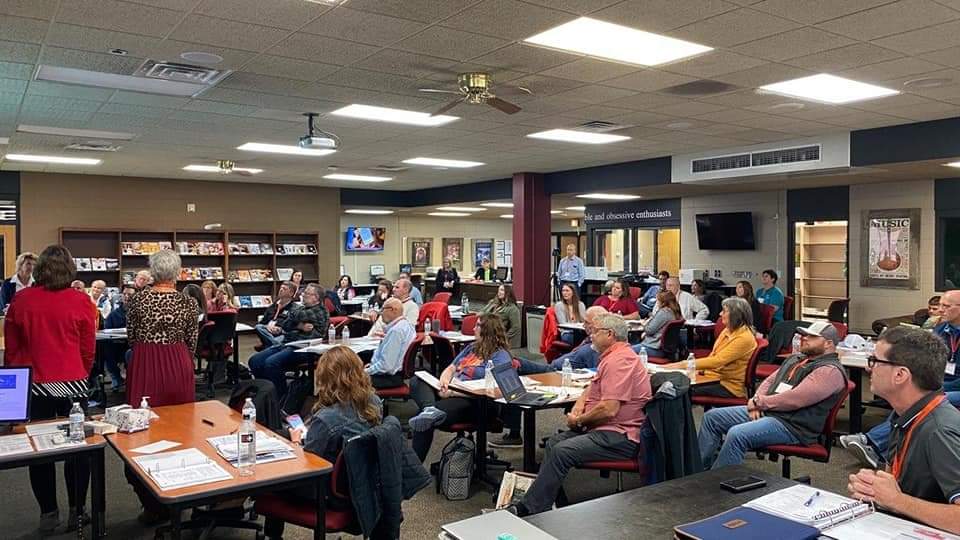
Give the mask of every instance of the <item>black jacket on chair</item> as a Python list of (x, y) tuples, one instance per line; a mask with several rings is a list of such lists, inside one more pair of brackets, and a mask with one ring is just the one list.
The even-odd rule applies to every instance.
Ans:
[[(658, 373), (651, 376), (651, 386), (655, 396), (646, 406), (647, 422), (656, 434), (656, 441), (653, 455), (647, 455), (647, 466), (653, 469), (648, 476), (658, 481), (669, 480), (701, 472), (703, 469), (692, 411), (689, 388), (689, 379), (683, 373)], [(674, 397), (661, 392), (661, 386), (670, 381), (676, 392)]]

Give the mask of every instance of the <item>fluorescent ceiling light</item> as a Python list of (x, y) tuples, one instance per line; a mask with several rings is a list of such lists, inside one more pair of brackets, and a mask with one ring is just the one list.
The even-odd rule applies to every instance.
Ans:
[(386, 215), (393, 214), (393, 210), (362, 209), (348, 209), (343, 212), (347, 214), (372, 215)]
[(486, 209), (481, 207), (450, 206), (446, 206), (442, 207), (438, 207), (435, 209), (441, 211), (464, 212), (477, 212), (486, 211)]
[(617, 135), (562, 129), (555, 129), (528, 134), (527, 137), (541, 139), (588, 144), (606, 144), (631, 139), (627, 136)]
[(415, 165), (420, 165), (438, 167), (461, 168), (470, 168), (485, 165), (485, 163), (479, 162), (456, 160), (443, 159), (420, 157), (404, 160), (403, 163)]
[(443, 217), (466, 217), (472, 215), (464, 212), (432, 212), (427, 214), (430, 216)]
[(511, 219), (514, 217), (513, 214), (503, 214), (498, 217), (506, 219)]
[(53, 156), (42, 155), (20, 154), (6, 154), (4, 157), (8, 160), (13, 161), (58, 164), (89, 165), (97, 165), (101, 163), (102, 159)]
[(814, 75), (762, 86), (758, 89), (761, 91), (831, 104), (841, 104), (896, 95), (899, 91), (823, 73)]
[(526, 39), (525, 42), (546, 47), (622, 62), (647, 66), (653, 66), (666, 63), (711, 51), (711, 47), (635, 29), (586, 17), (581, 17)]
[(271, 153), (294, 155), (311, 156), (324, 156), (336, 152), (336, 150), (328, 149), (308, 149), (293, 145), (286, 145), (262, 143), (249, 142), (237, 147), (238, 150)]
[(562, 211), (558, 210), (551, 210), (550, 214), (559, 214), (563, 213)]
[(28, 125), (22, 124), (17, 126), (17, 132), (47, 135), (62, 136), (95, 139), (126, 140), (132, 140), (136, 134), (121, 132), (117, 132), (82, 129), (76, 129), (48, 126)]
[(460, 119), (458, 117), (443, 115), (433, 115), (426, 113), (414, 111), (357, 104), (353, 104), (331, 112), (333, 115), (377, 121), (430, 127), (442, 125)]
[(632, 200), (641, 198), (640, 196), (636, 195), (609, 193), (588, 193), (586, 194), (577, 195), (577, 198), (607, 200)]
[(337, 180), (367, 182), (384, 182), (392, 180), (393, 177), (376, 176), (366, 175), (346, 174), (337, 173), (325, 175), (322, 177), (326, 179)]
[(178, 82), (144, 77), (140, 77), (47, 65), (39, 65), (34, 79), (61, 83), (131, 91), (172, 96), (187, 97), (194, 97), (211, 87), (210, 85)]
[(960, 168), (960, 161), (955, 161), (957, 162), (952, 162), (944, 164), (946, 166), (956, 168)]
[(565, 208), (566, 210), (575, 211), (585, 211), (585, 206), (571, 206)]
[(9, 144), (9, 137), (0, 137), (0, 144), (5, 145)]
[(481, 206), (499, 208), (513, 208), (513, 202), (489, 202), (487, 203), (481, 203)]
[[(219, 166), (203, 165), (190, 165), (183, 167), (183, 170), (197, 172), (210, 172), (227, 174), (223, 168), (222, 170)], [(234, 167), (230, 170), (233, 172), (246, 172), (252, 174), (257, 174), (263, 172), (263, 169)]]

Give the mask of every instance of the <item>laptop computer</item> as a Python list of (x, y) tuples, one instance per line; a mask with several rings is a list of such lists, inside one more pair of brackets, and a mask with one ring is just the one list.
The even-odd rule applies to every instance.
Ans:
[(510, 363), (504, 363), (494, 367), (493, 374), (495, 380), (504, 398), (509, 404), (518, 405), (540, 405), (548, 403), (553, 400), (556, 396), (537, 392), (531, 392), (526, 390), (517, 372)]
[(31, 367), (22, 366), (20, 367), (0, 367), (0, 423), (15, 423), (28, 421), (30, 417), (30, 395), (32, 376)]
[(499, 535), (506, 533), (516, 538), (521, 538), (525, 540), (556, 540), (556, 538), (513, 514), (505, 511), (498, 511), (477, 516), (441, 526), (447, 538), (455, 540), (475, 540), (495, 538)]

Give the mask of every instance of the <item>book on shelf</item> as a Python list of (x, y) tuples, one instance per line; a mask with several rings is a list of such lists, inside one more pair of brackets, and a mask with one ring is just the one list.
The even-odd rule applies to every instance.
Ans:
[(270, 243), (261, 243), (260, 246), (260, 253), (263, 254), (273, 254), (273, 249)]
[(92, 271), (92, 260), (89, 258), (75, 258), (75, 262), (77, 269), (77, 271), (84, 272)]
[(190, 241), (177, 241), (177, 251), (182, 255), (224, 255), (223, 242)]
[(271, 296), (267, 295), (257, 295), (252, 297), (253, 305), (257, 307), (269, 307), (273, 301)]
[(270, 243), (242, 242), (231, 242), (229, 246), (230, 254), (235, 255), (268, 255), (273, 254), (273, 249)]
[(106, 270), (111, 271), (115, 271), (119, 269), (119, 260), (115, 258), (105, 258)]
[(276, 273), (277, 271), (277, 279), (281, 281), (286, 281), (291, 279), (295, 268), (284, 268), (277, 268)]
[(252, 298), (249, 296), (244, 295), (238, 297), (239, 302), (241, 308), (249, 308), (253, 307)]
[(91, 258), (91, 266), (93, 271), (106, 271), (107, 269), (106, 264), (106, 260), (103, 258)]
[(251, 281), (251, 275), (249, 270), (238, 270), (237, 275), (237, 280), (240, 281)]
[(163, 249), (172, 249), (173, 245), (172, 241), (161, 241), (157, 242), (121, 242), (121, 251), (123, 255), (149, 255), (157, 252)]

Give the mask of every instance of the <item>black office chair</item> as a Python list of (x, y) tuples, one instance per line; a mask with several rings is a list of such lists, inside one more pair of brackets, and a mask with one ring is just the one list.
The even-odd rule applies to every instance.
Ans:
[[(213, 323), (212, 329), (207, 333), (206, 341), (199, 344), (203, 346), (203, 351), (201, 355), (207, 362), (205, 367), (207, 396), (212, 399), (215, 394), (215, 385), (226, 377), (226, 348), (232, 345), (236, 327), (237, 312), (216, 312), (208, 314), (208, 320)], [(204, 329), (211, 328), (207, 325)]]

